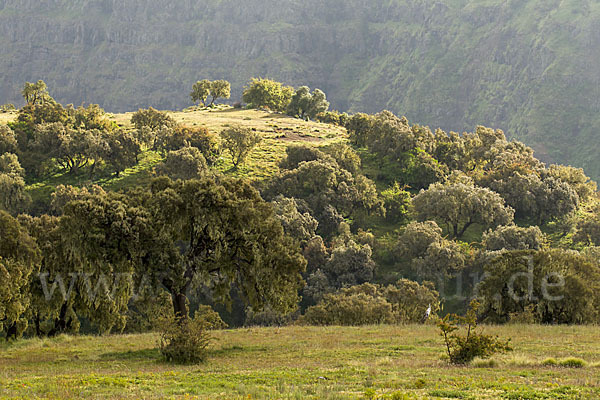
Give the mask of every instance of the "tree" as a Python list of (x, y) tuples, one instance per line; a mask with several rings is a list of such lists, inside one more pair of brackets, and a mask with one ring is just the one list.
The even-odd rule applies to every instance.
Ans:
[(141, 152), (141, 146), (135, 137), (128, 132), (121, 130), (107, 135), (106, 139), (108, 146), (108, 151), (105, 155), (105, 160), (112, 168), (117, 176), (126, 169), (135, 166), (137, 163), (138, 157)]
[(100, 192), (83, 196), (66, 204), (59, 225), (62, 246), (67, 257), (69, 273), (74, 277), (74, 306), (78, 316), (87, 318), (102, 332), (108, 332), (114, 328), (118, 331), (123, 329), (126, 321), (127, 305), (133, 293), (133, 278), (142, 271), (135, 269), (149, 250), (143, 247), (149, 244), (143, 240), (150, 236), (149, 217), (147, 212), (142, 208), (128, 204), (129, 196), (119, 194)]
[(260, 310), (265, 304), (280, 312), (287, 313), (297, 305), (297, 292), (302, 285), (301, 273), (304, 269), (305, 262), (293, 240), (285, 235), (271, 205), (263, 201), (257, 191), (246, 181), (226, 178), (203, 177), (198, 180), (172, 182), (167, 178), (159, 178), (152, 183), (150, 192), (138, 191), (137, 195), (129, 198), (147, 209), (152, 227), (152, 235), (144, 241), (144, 249), (148, 252), (140, 268), (159, 280), (172, 297), (174, 313), (178, 318), (186, 319), (188, 315), (188, 295), (198, 284), (203, 285), (216, 301), (231, 302), (231, 289), (234, 285), (246, 302), (256, 310)]
[(429, 283), (421, 285), (417, 282), (401, 279), (394, 285), (382, 286), (368, 283), (340, 289), (335, 293), (326, 294), (318, 304), (307, 309), (301, 321), (316, 325), (356, 325), (390, 323), (416, 323), (421, 321), (428, 307), (431, 307), (431, 316), (435, 316), (440, 309), (439, 295)]
[(500, 323), (509, 321), (513, 315), (521, 314), (532, 306), (535, 321), (539, 323), (556, 324), (598, 323), (600, 316), (600, 268), (596, 262), (591, 262), (589, 258), (574, 251), (558, 249), (539, 250), (511, 251), (501, 255), (485, 266), (485, 278), (477, 287), (477, 296), (482, 302), (482, 317), (493, 323)]
[(199, 103), (204, 104), (207, 98), (211, 93), (211, 82), (205, 79), (204, 80), (198, 81), (193, 85), (192, 90), (190, 94), (191, 100), (195, 103)]
[(504, 200), (496, 193), (488, 189), (462, 183), (450, 183), (446, 184), (436, 183), (430, 186), (428, 190), (422, 190), (413, 200), (413, 205), (419, 220), (435, 219), (444, 224), (448, 227), (448, 232), (455, 238), (461, 238), (472, 224), (480, 224), (485, 228), (512, 223), (514, 213), (513, 209), (505, 205)]
[(0, 158), (0, 210), (4, 210), (12, 214), (17, 214), (25, 210), (31, 200), (26, 191), (24, 176), (24, 171), (19, 162), (17, 156), (11, 153), (5, 153)]
[(220, 150), (218, 146), (218, 141), (214, 134), (210, 133), (205, 127), (191, 127), (179, 125), (174, 129), (169, 129), (159, 132), (157, 140), (156, 148), (164, 153), (171, 151), (179, 150), (185, 147), (189, 146), (197, 148), (203, 155), (209, 165), (213, 165), (216, 161), (220, 154)]
[(312, 239), (316, 236), (316, 230), (318, 226), (318, 221), (307, 212), (308, 206), (303, 201), (292, 198), (287, 198), (279, 194), (272, 202), (276, 216), (278, 217), (286, 234), (296, 239), (304, 247)]
[(375, 269), (375, 263), (372, 259), (372, 248), (368, 245), (362, 245), (358, 244), (352, 240), (339, 245), (332, 249), (331, 255), (323, 271), (329, 278), (332, 287), (338, 288), (360, 284), (372, 280)]
[(210, 94), (212, 98), (210, 106), (214, 105), (216, 99), (221, 98), (225, 99), (229, 99), (231, 94), (231, 90), (230, 83), (225, 80), (217, 80), (210, 83)]
[(244, 90), (242, 98), (244, 102), (249, 103), (256, 108), (265, 107), (274, 111), (285, 111), (289, 104), (294, 93), (294, 89), (279, 82), (268, 79), (256, 78), (252, 78), (249, 84)]
[(532, 226), (525, 228), (514, 225), (500, 226), (493, 230), (489, 230), (483, 234), (482, 242), (487, 251), (512, 250), (540, 250), (544, 241), (544, 237), (538, 226)]
[(77, 292), (75, 270), (65, 249), (60, 228), (60, 218), (44, 215), (40, 217), (33, 217), (26, 215), (19, 215), (19, 221), (27, 230), (39, 247), (41, 258), (39, 265), (39, 274), (30, 276), (29, 289), (31, 300), (27, 312), (28, 318), (33, 322), (32, 333), (37, 336), (52, 336), (63, 333), (78, 333), (80, 326), (80, 322), (75, 310), (77, 300)]
[(157, 172), (168, 176), (172, 179), (180, 179), (187, 180), (197, 178), (207, 171), (208, 167), (205, 159), (201, 152), (196, 147), (183, 147), (181, 149), (169, 152), (164, 163), (157, 168)]
[(159, 111), (151, 107), (145, 110), (140, 109), (132, 115), (131, 119), (131, 123), (135, 126), (136, 129), (140, 129), (145, 126), (149, 127), (153, 131), (163, 126), (174, 127), (176, 124), (174, 120), (164, 112)]
[(310, 209), (310, 213), (319, 221), (319, 231), (321, 235), (330, 236), (336, 232), (340, 222), (346, 217), (358, 216), (362, 213), (383, 213), (383, 204), (378, 195), (374, 183), (362, 175), (354, 176), (349, 172), (341, 168), (329, 155), (326, 159), (301, 162), (296, 169), (282, 171), (271, 179), (263, 193), (265, 197), (271, 199), (280, 194), (285, 196), (305, 200)]
[(310, 118), (314, 119), (318, 113), (327, 111), (329, 107), (329, 103), (326, 99), (325, 93), (319, 89), (315, 89), (311, 95), (309, 87), (301, 86), (292, 97), (287, 109), (288, 115), (301, 118), (303, 119)]
[(18, 149), (18, 144), (16, 136), (13, 130), (9, 127), (5, 125), (0, 125), (0, 155), (7, 153), (17, 153)]
[(27, 327), (27, 320), (23, 317), (30, 303), (29, 282), (31, 277), (39, 266), (39, 251), (35, 242), (17, 220), (3, 211), (0, 211), (0, 257), (0, 332), (4, 333), (7, 339), (19, 337)]
[(387, 189), (381, 192), (381, 196), (385, 207), (387, 219), (395, 222), (399, 222), (403, 220), (407, 217), (411, 203), (411, 196), (409, 192), (405, 190), (407, 187), (402, 187), (396, 182)]
[(396, 247), (396, 258), (403, 261), (401, 266), (405, 267), (408, 273), (419, 280), (434, 280), (451, 277), (466, 267), (468, 259), (468, 250), (456, 242), (445, 239), (442, 235), (442, 229), (433, 221), (415, 222), (409, 223), (399, 236)]
[(49, 94), (46, 83), (42, 80), (39, 80), (35, 83), (26, 82), (22, 91), (22, 94), (25, 100), (28, 105), (33, 105), (40, 104), (52, 99)]
[(229, 128), (221, 132), (220, 136), (222, 141), (222, 145), (231, 155), (234, 167), (237, 168), (239, 164), (243, 162), (256, 145), (257, 145), (262, 141), (262, 137), (257, 133), (250, 130), (250, 129), (239, 126), (235, 127)]
[(74, 113), (74, 127), (79, 129), (90, 130), (96, 130), (104, 132), (112, 130), (116, 125), (107, 118), (104, 110), (98, 104), (91, 104), (86, 107), (81, 106), (76, 109)]

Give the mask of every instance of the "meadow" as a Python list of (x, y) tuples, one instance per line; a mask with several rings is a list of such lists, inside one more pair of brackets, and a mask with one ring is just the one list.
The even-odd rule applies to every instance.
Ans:
[[(444, 349), (436, 327), (432, 325), (404, 326), (322, 327), (245, 328), (216, 331), (207, 361), (196, 365), (173, 365), (162, 361), (156, 346), (156, 334), (96, 336), (62, 336), (46, 339), (25, 339), (12, 343), (0, 343), (0, 398), (68, 399), (72, 398), (167, 399), (511, 399), (600, 399), (600, 328), (593, 326), (548, 326), (526, 325), (484, 326), (484, 332), (512, 338), (514, 351), (488, 360), (476, 360), (469, 366), (450, 366), (444, 358)], [(573, 357), (585, 360), (583, 364), (573, 363), (577, 368), (554, 365), (553, 360), (559, 361)]]

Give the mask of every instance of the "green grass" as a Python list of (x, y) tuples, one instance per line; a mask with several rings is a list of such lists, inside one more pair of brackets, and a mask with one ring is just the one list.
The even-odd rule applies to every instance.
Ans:
[[(252, 328), (217, 331), (207, 363), (187, 366), (172, 365), (162, 362), (156, 347), (157, 337), (153, 334), (96, 337), (88, 336), (22, 340), (15, 343), (0, 344), (0, 398), (72, 398), (283, 399), (522, 399), (596, 399), (600, 397), (597, 363), (600, 359), (600, 331), (597, 327), (512, 325), (503, 327), (485, 326), (485, 332), (513, 338), (515, 352), (493, 358), (493, 364), (479, 362), (467, 367), (451, 367), (442, 359), (443, 347), (435, 326), (308, 327)], [(574, 356), (591, 363), (576, 369), (543, 365), (549, 356), (563, 360)]]

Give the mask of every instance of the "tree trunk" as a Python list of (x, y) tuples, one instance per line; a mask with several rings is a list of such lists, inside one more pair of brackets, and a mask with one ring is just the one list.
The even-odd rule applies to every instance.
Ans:
[(68, 327), (70, 327), (70, 322), (66, 318), (67, 309), (68, 309), (67, 303), (64, 303), (61, 307), (58, 318), (54, 321), (54, 326), (48, 334), (51, 337), (66, 332)]
[(174, 314), (177, 320), (180, 321), (186, 320), (189, 316), (188, 313), (189, 311), (187, 305), (187, 297), (185, 293), (181, 292), (176, 293), (172, 294), (172, 299), (174, 311)]

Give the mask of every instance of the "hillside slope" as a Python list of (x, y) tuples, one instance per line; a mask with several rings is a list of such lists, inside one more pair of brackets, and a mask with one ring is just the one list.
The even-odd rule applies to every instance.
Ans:
[(200, 2), (192, 0), (166, 3), (156, 0), (0, 0), (0, 49), (1, 53), (0, 102), (19, 102), (19, 88), (25, 80), (45, 79), (57, 100), (66, 103), (93, 99), (112, 112), (151, 106), (174, 109), (190, 104), (187, 97), (191, 84), (199, 78), (224, 78), (233, 82), (233, 98), (239, 98), (243, 84), (252, 76), (267, 76), (296, 85), (305, 83), (325, 89), (335, 109), (374, 112), (387, 108), (413, 121), (448, 130), (471, 130), (477, 123), (501, 128), (535, 148), (541, 159), (584, 167), (594, 178), (600, 177), (600, 162), (596, 158), (600, 144), (597, 134), (600, 124), (600, 3), (589, 0), (375, 0), (285, 1), (261, 0)]

